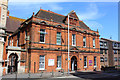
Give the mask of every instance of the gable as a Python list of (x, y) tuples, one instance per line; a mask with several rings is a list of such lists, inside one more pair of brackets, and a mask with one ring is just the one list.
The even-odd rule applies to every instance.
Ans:
[(70, 12), (69, 15), (71, 17), (77, 19), (79, 19), (74, 10)]

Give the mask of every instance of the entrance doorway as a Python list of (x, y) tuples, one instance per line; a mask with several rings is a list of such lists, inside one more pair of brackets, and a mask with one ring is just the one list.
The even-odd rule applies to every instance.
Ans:
[(17, 54), (12, 53), (9, 57), (9, 62), (8, 69), (8, 73), (10, 73), (17, 72), (17, 68), (18, 64), (17, 66), (18, 62), (18, 58)]
[(77, 70), (77, 59), (74, 55), (71, 59), (71, 69), (72, 71)]

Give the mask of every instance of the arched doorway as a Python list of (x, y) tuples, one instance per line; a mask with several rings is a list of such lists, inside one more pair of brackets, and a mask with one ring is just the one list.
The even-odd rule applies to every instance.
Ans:
[(76, 56), (73, 56), (71, 59), (71, 69), (72, 71), (77, 70), (77, 60)]
[(17, 54), (12, 53), (11, 55), (10, 53), (9, 59), (8, 72), (8, 73), (12, 73), (17, 71), (17, 68), (18, 64), (17, 66), (18, 62), (18, 58)]

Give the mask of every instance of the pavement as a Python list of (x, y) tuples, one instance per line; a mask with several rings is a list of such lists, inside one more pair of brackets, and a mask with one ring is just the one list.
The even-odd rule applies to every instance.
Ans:
[(47, 72), (41, 73), (27, 74), (14, 74), (16, 73), (12, 74), (8, 74), (4, 76), (2, 76), (2, 80), (74, 80), (72, 79), (79, 80), (112, 80), (112, 79), (116, 80), (120, 80), (120, 72), (106, 72), (98, 71), (100, 72), (95, 71), (97, 72), (71, 72), (70, 74), (64, 73), (64, 74), (60, 72), (49, 73)]

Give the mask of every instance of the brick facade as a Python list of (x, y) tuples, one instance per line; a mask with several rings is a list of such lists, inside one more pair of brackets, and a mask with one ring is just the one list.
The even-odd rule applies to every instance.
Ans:
[[(41, 9), (35, 16), (33, 12), (33, 14), (32, 17), (26, 20), (26, 21), (22, 23), (20, 28), (15, 32), (13, 34), (10, 38), (11, 42), (10, 45), (12, 45), (12, 39), (13, 41), (13, 46), (17, 46), (17, 39), (18, 34), (20, 34), (19, 41), (19, 47), (21, 47), (21, 59), (25, 60), (25, 62), (20, 62), (21, 67), (22, 66), (25, 66), (25, 72), (29, 72), (29, 70), (33, 73), (35, 73), (40, 72), (39, 65), (40, 60), (39, 59), (40, 55), (44, 55), (45, 57), (45, 69), (41, 71), (52, 72), (50, 71), (54, 70), (52, 71), (61, 71), (63, 68), (67, 73), (68, 63), (68, 54), (67, 50), (68, 42), (68, 36), (67, 23), (68, 17), (49, 11), (43, 10)], [(69, 46), (70, 44), (70, 59), (69, 63), (70, 71), (72, 70), (72, 64), (71, 57), (72, 59), (74, 55), (75, 56), (77, 60), (77, 71), (91, 71), (95, 70), (93, 69), (100, 70), (100, 55), (99, 50), (100, 52), (99, 39), (99, 33), (100, 32), (91, 30), (86, 24), (79, 20), (75, 12), (73, 11), (72, 11), (69, 13), (70, 17), (70, 31), (69, 35), (70, 41)], [(43, 43), (40, 42), (40, 29), (44, 29), (46, 33), (45, 36), (45, 42)], [(42, 12), (47, 13), (49, 13), (48, 17), (51, 16), (50, 19), (43, 19), (39, 17), (42, 15)], [(60, 32), (61, 34), (61, 45), (57, 45), (57, 32)], [(61, 69), (58, 69), (57, 66), (57, 56), (61, 56)], [(75, 40), (76, 44), (75, 46), (72, 46), (72, 34), (75, 34), (76, 38)], [(48, 66), (49, 62), (48, 64), (49, 59), (53, 59), (54, 61), (54, 65), (52, 66)], [(87, 67), (84, 67), (84, 56), (88, 57), (87, 58)], [(83, 39), (84, 35), (86, 38), (86, 47), (83, 47)], [(93, 38), (95, 38), (95, 48), (93, 48)], [(62, 24), (59, 20), (63, 18), (63, 17), (65, 18), (63, 23)], [(96, 57), (96, 66), (94, 66), (94, 57)], [(25, 39), (26, 30), (27, 32), (26, 38)], [(45, 17), (47, 18), (47, 14)], [(57, 21), (58, 16), (59, 18)], [(52, 13), (52, 17), (51, 15)], [(55, 17), (56, 15), (57, 17)]]

